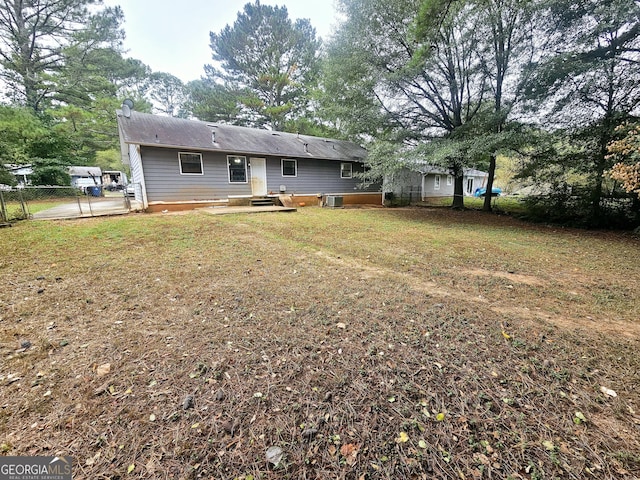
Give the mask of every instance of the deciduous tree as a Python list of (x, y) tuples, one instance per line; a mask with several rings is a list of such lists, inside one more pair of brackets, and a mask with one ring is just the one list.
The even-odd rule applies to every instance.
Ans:
[[(576, 153), (571, 169), (585, 175), (592, 225), (604, 224), (607, 220), (601, 209), (603, 190), (604, 172), (612, 166), (612, 157), (608, 156), (607, 146), (616, 138), (616, 127), (636, 112), (640, 105), (640, 3), (634, 0), (589, 0), (581, 2), (564, 0), (549, 3), (546, 15), (548, 28), (545, 33), (553, 45), (553, 52), (533, 65), (534, 74), (526, 92), (534, 100), (534, 109), (547, 111), (546, 125), (565, 129)], [(550, 158), (547, 163), (553, 163), (556, 159)]]
[(615, 180), (621, 182), (623, 188), (629, 193), (636, 194), (640, 200), (640, 126), (636, 123), (622, 125), (619, 130), (623, 131), (623, 137), (609, 144), (608, 148), (609, 158), (617, 161), (608, 172), (609, 176)]
[[(351, 125), (349, 129), (397, 145), (395, 153), (379, 158), (372, 156), (372, 160), (395, 163), (400, 168), (412, 154), (416, 158), (422, 156), (419, 146), (440, 137), (456, 137), (480, 110), (485, 92), (484, 73), (475, 50), (475, 27), (468, 17), (471, 12), (464, 4), (453, 4), (437, 22), (428, 22), (418, 13), (424, 5), (420, 0), (395, 0), (391, 2), (376, 0), (343, 0), (340, 4), (346, 19), (329, 47), (328, 71), (333, 77), (326, 81), (327, 97), (336, 99), (332, 109), (326, 109), (335, 115), (334, 121)], [(456, 185), (455, 206), (462, 206), (462, 169), (458, 155), (433, 156), (440, 159), (460, 178)], [(387, 147), (374, 150), (390, 152)], [(373, 167), (373, 171), (389, 169)]]

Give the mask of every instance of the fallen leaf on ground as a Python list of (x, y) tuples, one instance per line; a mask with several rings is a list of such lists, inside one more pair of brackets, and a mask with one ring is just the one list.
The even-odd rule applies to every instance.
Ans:
[(276, 466), (280, 463), (283, 457), (284, 452), (280, 447), (276, 446), (272, 446), (267, 449), (266, 454), (266, 458), (268, 462)]
[(584, 422), (586, 422), (586, 419), (582, 412), (578, 411), (576, 411), (574, 415), (574, 420), (573, 418), (574, 423), (578, 424), (578, 425)]
[(96, 369), (96, 373), (98, 377), (101, 377), (106, 375), (110, 373), (111, 367), (112, 366), (108, 363), (104, 363), (106, 364), (99, 365)]
[(355, 463), (358, 452), (358, 448), (357, 445), (351, 444), (344, 444), (340, 449), (340, 453), (346, 458), (346, 462), (348, 465), (352, 465)]
[(600, 389), (601, 392), (609, 396), (613, 397), (617, 397), (617, 393), (613, 390), (603, 386), (601, 386)]

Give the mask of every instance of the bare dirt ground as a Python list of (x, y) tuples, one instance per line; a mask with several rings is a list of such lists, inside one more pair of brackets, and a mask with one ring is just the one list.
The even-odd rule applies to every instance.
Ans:
[(75, 478), (356, 479), (440, 478), (463, 479), (640, 478), (640, 304), (640, 241), (630, 235), (532, 226), (507, 217), (443, 209), (349, 210), (329, 211), (311, 207), (296, 213), (214, 217), (198, 213), (23, 224), (0, 232), (4, 252), (0, 264), (0, 449), (3, 455), (72, 455)]

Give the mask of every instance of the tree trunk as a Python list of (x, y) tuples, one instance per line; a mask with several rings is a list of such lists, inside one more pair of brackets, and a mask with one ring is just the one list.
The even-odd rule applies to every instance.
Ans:
[(453, 168), (454, 180), (454, 194), (452, 204), (452, 209), (464, 209), (464, 170), (461, 166), (457, 166)]
[(492, 212), (492, 207), (491, 203), (492, 201), (492, 193), (493, 183), (495, 175), (496, 163), (496, 154), (491, 154), (490, 159), (488, 177), (485, 194), (483, 206), (483, 211)]
[[(608, 111), (603, 121), (602, 130), (599, 141), (600, 143), (595, 162), (595, 183), (591, 195), (591, 210), (592, 220), (595, 225), (600, 225), (602, 218), (602, 211), (601, 204), (603, 193), (603, 179), (607, 164), (608, 146), (612, 139), (612, 133), (615, 127), (611, 115)], [(611, 107), (610, 111), (614, 110)]]

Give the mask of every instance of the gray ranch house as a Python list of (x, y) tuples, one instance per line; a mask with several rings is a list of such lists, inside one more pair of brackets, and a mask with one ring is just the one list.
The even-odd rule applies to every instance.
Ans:
[(181, 209), (220, 204), (233, 205), (248, 205), (257, 200), (273, 200), (275, 204), (288, 197), (295, 206), (317, 204), (331, 195), (342, 195), (345, 203), (381, 203), (382, 197), (379, 184), (362, 191), (358, 185), (362, 182), (355, 174), (364, 171), (365, 149), (352, 142), (295, 134), (153, 115), (127, 110), (117, 110), (117, 118), (123, 163), (130, 166), (136, 199), (146, 210)]
[[(394, 198), (412, 201), (425, 201), (431, 198), (444, 197), (452, 197), (454, 193), (454, 178), (449, 169), (442, 167), (430, 165), (425, 162), (417, 162), (409, 167), (404, 167), (385, 178), (383, 189), (386, 194), (392, 193)], [(465, 196), (474, 196), (475, 189), (485, 187), (489, 173), (471, 168), (465, 168), (463, 172), (463, 187)]]

